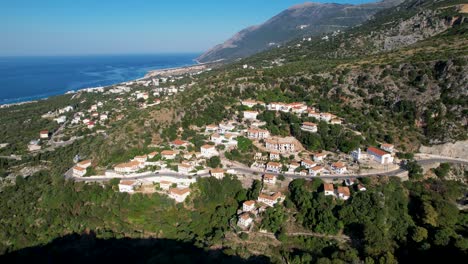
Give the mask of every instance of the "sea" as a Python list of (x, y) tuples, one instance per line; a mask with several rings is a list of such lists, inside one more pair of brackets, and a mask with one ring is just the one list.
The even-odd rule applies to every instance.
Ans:
[(196, 64), (195, 59), (199, 54), (189, 53), (182, 54), (110, 55), (64, 56), (0, 57), (0, 105), (23, 102), (41, 99), (81, 89), (111, 85), (144, 77), (147, 72), (152, 70), (179, 67)]

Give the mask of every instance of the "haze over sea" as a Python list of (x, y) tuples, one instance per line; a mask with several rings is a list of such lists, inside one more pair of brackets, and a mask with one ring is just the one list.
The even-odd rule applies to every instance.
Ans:
[(35, 100), (66, 93), (68, 91), (86, 88), (110, 85), (140, 78), (144, 76), (148, 71), (158, 69), (178, 67), (195, 64), (194, 59), (200, 54), (153, 54), (151, 55), (106, 55), (72, 56), (48, 56), (26, 57), (0, 57), (0, 104), (7, 104)]

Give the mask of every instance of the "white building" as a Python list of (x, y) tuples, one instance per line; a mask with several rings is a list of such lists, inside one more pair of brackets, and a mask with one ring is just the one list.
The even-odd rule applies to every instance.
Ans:
[(270, 133), (268, 130), (260, 129), (248, 129), (247, 132), (247, 137), (260, 140), (258, 139), (265, 139), (270, 137)]
[(219, 124), (218, 128), (218, 132), (222, 134), (229, 132), (232, 132), (235, 128), (236, 127), (232, 124), (228, 123), (221, 123), (223, 124)]
[(312, 132), (314, 133), (318, 131), (317, 125), (315, 123), (309, 122), (303, 122), (301, 128), (301, 130), (308, 132)]
[(32, 151), (36, 151), (41, 149), (40, 140), (40, 139), (38, 140), (31, 140), (28, 145), (28, 150), (32, 152)]
[(83, 168), (78, 166), (74, 166), (72, 170), (73, 172), (73, 176), (82, 177), (86, 174), (86, 168)]
[(184, 201), (190, 193), (190, 189), (188, 188), (171, 188), (169, 191), (169, 197), (176, 200), (177, 203), (180, 203)]
[(276, 137), (274, 138), (266, 139), (265, 142), (265, 146), (268, 150), (272, 150), (277, 151), (281, 153), (288, 152), (293, 152), (295, 151), (295, 147), (294, 138), (289, 137), (283, 138)]
[(277, 177), (275, 175), (269, 174), (264, 174), (263, 178), (263, 182), (266, 184), (274, 184), (276, 183)]
[(85, 168), (85, 169), (91, 166), (92, 165), (92, 161), (90, 160), (84, 160), (80, 162), (79, 162), (76, 164), (78, 167)]
[(273, 102), (267, 105), (267, 109), (271, 111), (282, 111), (287, 112), (291, 109), (285, 103), (279, 102)]
[(87, 123), (87, 128), (89, 129), (93, 129), (95, 126), (95, 122), (93, 121), (91, 121)]
[(347, 170), (346, 165), (342, 162), (336, 162), (332, 164), (332, 168), (336, 173), (341, 174), (345, 173)]
[(268, 162), (266, 166), (266, 171), (274, 172), (276, 173), (280, 173), (281, 171), (281, 169), (282, 165), (280, 163), (276, 162)]
[(49, 131), (47, 130), (44, 130), (40, 131), (40, 138), (43, 139), (48, 139), (49, 137)]
[(59, 116), (59, 117), (54, 119), (54, 121), (55, 121), (59, 124), (61, 124), (65, 122), (66, 120), (66, 116)]
[(221, 144), (224, 139), (224, 137), (217, 133), (215, 133), (211, 135), (210, 140), (212, 142), (213, 142), (218, 145), (219, 144)]
[(184, 174), (189, 174), (190, 172), (190, 171), (194, 170), (193, 166), (187, 163), (183, 163), (178, 165), (178, 172)]
[(243, 203), (242, 211), (245, 212), (249, 212), (255, 210), (255, 201), (251, 200), (248, 200)]
[(384, 151), (380, 149), (373, 147), (368, 147), (367, 151), (368, 155), (372, 157), (375, 161), (381, 164), (390, 164), (393, 162), (393, 158), (390, 153)]
[(326, 156), (326, 154), (322, 152), (318, 153), (314, 153), (313, 155), (313, 159), (315, 162), (319, 162), (323, 161), (323, 160)]
[(284, 201), (285, 197), (285, 196), (280, 193), (282, 192), (277, 192), (270, 195), (263, 193), (259, 194), (258, 199), (258, 201), (264, 203), (269, 206), (272, 207), (277, 203), (280, 203)]
[(318, 120), (320, 120), (321, 115), (319, 114), (321, 113), (314, 111), (316, 110), (309, 110), (308, 113), (308, 117), (312, 117)]
[(248, 227), (252, 224), (253, 220), (248, 213), (244, 213), (239, 216), (239, 217), (237, 225), (243, 228), (247, 228)]
[(338, 186), (337, 189), (336, 194), (338, 198), (344, 200), (348, 200), (350, 197), (350, 191), (348, 187), (340, 186)]
[(259, 101), (251, 100), (244, 100), (240, 102), (242, 103), (241, 104), (244, 106), (248, 106), (247, 107), (251, 108), (256, 105), (258, 104), (259, 105), (263, 105), (264, 103)]
[(171, 188), (172, 184), (172, 182), (163, 180), (164, 181), (160, 181), (160, 188), (163, 190), (169, 190)]
[(135, 156), (134, 159), (135, 160), (141, 163), (143, 163), (147, 161), (148, 156), (146, 155), (142, 155), (140, 156)]
[(210, 172), (211, 176), (212, 176), (218, 179), (222, 179), (224, 177), (224, 173), (225, 173), (223, 169), (219, 168), (214, 168), (216, 169), (211, 169)]
[(309, 169), (317, 165), (317, 164), (310, 160), (306, 159), (301, 161), (301, 166), (306, 167), (304, 168)]
[(362, 158), (362, 153), (360, 148), (359, 148), (356, 150), (352, 151), (350, 155), (352, 156), (353, 160), (358, 161), (362, 159), (363, 157)]
[(256, 120), (257, 118), (258, 112), (256, 111), (245, 111), (243, 112), (244, 118), (245, 119), (252, 120)]
[(210, 125), (207, 125), (205, 128), (205, 132), (209, 133), (216, 132), (217, 132), (219, 128), (217, 125), (213, 125), (214, 124)]
[(392, 153), (394, 150), (394, 145), (392, 144), (381, 144), (380, 147), (382, 149), (385, 151), (386, 151), (390, 153)]
[(201, 146), (200, 151), (202, 156), (206, 158), (210, 158), (219, 154), (216, 149), (215, 146), (206, 144), (206, 145)]
[(279, 152), (272, 151), (271, 153), (270, 151), (269, 159), (272, 161), (280, 160), (281, 159), (280, 154)]
[(317, 176), (324, 173), (326, 171), (324, 167), (320, 166), (314, 166), (309, 169), (309, 174), (312, 176)]
[(130, 173), (135, 172), (142, 168), (143, 167), (141, 163), (137, 161), (130, 161), (130, 162), (119, 164), (114, 167), (114, 170), (119, 173)]
[(320, 115), (320, 119), (326, 121), (326, 122), (330, 122), (335, 116), (330, 113), (321, 113)]
[(324, 183), (324, 192), (325, 196), (335, 196), (334, 188), (333, 184), (329, 183)]
[(121, 181), (118, 185), (119, 189), (119, 193), (120, 192), (134, 193), (135, 189), (135, 187), (139, 186), (141, 184), (137, 181), (129, 180), (123, 180), (125, 181)]
[(161, 156), (163, 159), (170, 160), (175, 159), (176, 156), (176, 152), (172, 150), (164, 150), (161, 152)]

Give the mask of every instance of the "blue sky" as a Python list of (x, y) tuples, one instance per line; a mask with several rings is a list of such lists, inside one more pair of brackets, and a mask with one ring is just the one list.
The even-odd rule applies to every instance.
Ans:
[[(194, 52), (201, 52), (225, 40), (241, 29), (251, 25), (259, 24), (290, 6), (305, 2), (298, 0), (112, 0), (0, 0), (0, 55), (43, 55), (143, 53)], [(322, 2), (355, 3), (372, 2), (372, 0), (334, 0)]]

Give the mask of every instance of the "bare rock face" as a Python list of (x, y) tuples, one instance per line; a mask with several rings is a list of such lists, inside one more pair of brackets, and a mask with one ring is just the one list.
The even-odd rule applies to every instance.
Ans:
[(424, 10), (419, 14), (401, 22), (396, 26), (390, 30), (383, 36), (384, 38), (383, 49), (386, 51), (393, 50), (405, 46), (410, 45), (427, 38), (438, 34), (446, 30), (453, 25), (453, 19), (446, 20), (440, 19), (433, 19), (436, 15), (435, 11), (431, 10)]
[(468, 159), (468, 140), (464, 140), (466, 141), (458, 141), (454, 143), (447, 143), (439, 145), (429, 146), (431, 147), (425, 146), (421, 146), (419, 152), (427, 154), (446, 156), (456, 158), (461, 158)]

